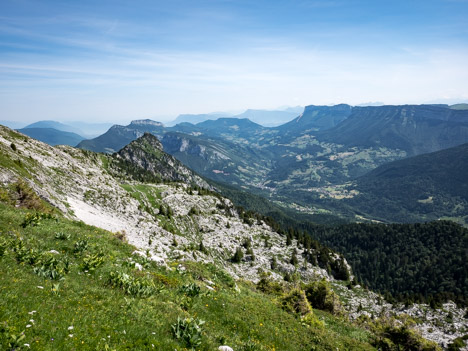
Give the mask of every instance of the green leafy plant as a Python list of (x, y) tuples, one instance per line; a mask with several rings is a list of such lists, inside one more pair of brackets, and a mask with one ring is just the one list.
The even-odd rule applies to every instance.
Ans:
[(0, 242), (0, 258), (4, 256), (6, 252), (8, 246), (6, 241), (2, 240)]
[(113, 287), (122, 289), (126, 294), (135, 296), (140, 297), (146, 297), (154, 294), (157, 290), (153, 280), (147, 277), (134, 277), (126, 273), (117, 271), (113, 272), (110, 272), (108, 281), (110, 286)]
[(66, 240), (70, 239), (71, 235), (67, 233), (61, 232), (57, 232), (55, 235), (55, 239), (60, 240)]
[(25, 228), (29, 226), (37, 226), (41, 224), (42, 220), (53, 219), (57, 220), (56, 217), (49, 213), (46, 213), (37, 212), (33, 213), (27, 213), (21, 225), (24, 229)]
[(377, 320), (371, 325), (371, 327), (375, 335), (374, 345), (380, 350), (390, 351), (405, 350), (441, 351), (441, 349), (436, 343), (423, 339), (413, 328), (414, 322), (409, 318), (403, 318), (403, 320), (397, 320), (393, 318), (384, 317)]
[(101, 266), (104, 262), (104, 254), (101, 252), (99, 252), (94, 254), (88, 255), (87, 256), (83, 258), (83, 262), (80, 267), (83, 271), (94, 272), (97, 267)]
[(46, 253), (42, 254), (37, 264), (33, 269), (34, 273), (41, 277), (53, 280), (58, 280), (63, 278), (64, 272), (63, 267), (59, 267), (60, 261), (56, 259), (53, 255)]
[(183, 285), (180, 289), (180, 291), (187, 296), (192, 297), (200, 296), (201, 290), (200, 286), (199, 286), (194, 283), (189, 283), (191, 284)]
[(18, 263), (26, 263), (32, 265), (36, 264), (39, 260), (40, 256), (40, 254), (37, 250), (33, 249), (29, 249), (25, 247), (24, 246), (22, 241), (19, 241), (14, 248), (15, 255), (15, 259), (16, 259)]
[(80, 240), (76, 242), (75, 241), (73, 252), (78, 254), (84, 251), (88, 248), (88, 242), (85, 240)]
[(175, 338), (181, 341), (188, 347), (193, 349), (199, 347), (202, 342), (202, 336), (204, 321), (196, 318), (187, 318), (183, 319), (178, 316), (177, 322), (171, 326), (173, 334)]

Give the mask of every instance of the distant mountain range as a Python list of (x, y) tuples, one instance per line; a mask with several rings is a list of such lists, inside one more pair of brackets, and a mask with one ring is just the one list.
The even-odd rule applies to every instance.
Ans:
[[(429, 105), (373, 106), (357, 107), (341, 104), (333, 106), (306, 106), (301, 115), (291, 111), (282, 111), (290, 114), (289, 122), (273, 127), (266, 127), (247, 118), (237, 118), (241, 116), (273, 116), (279, 111), (265, 111), (249, 110), (238, 116), (204, 120), (196, 124), (185, 122), (169, 127), (152, 120), (134, 120), (128, 126), (114, 125), (101, 135), (90, 140), (78, 140), (79, 136), (73, 136), (45, 130), (21, 131), (50, 144), (64, 143), (99, 152), (114, 153), (148, 132), (161, 140), (164, 150), (201, 175), (218, 182), (234, 186), (271, 199), (283, 206), (310, 214), (336, 214), (350, 219), (363, 218), (388, 219), (387, 211), (376, 212), (383, 207), (366, 208), (360, 199), (376, 197), (379, 191), (370, 189), (360, 177), (387, 163), (426, 153), (430, 153), (468, 143), (468, 111), (464, 104), (454, 105)], [(50, 121), (43, 121), (32, 126), (53, 127), (65, 130), (69, 126)], [(413, 207), (403, 211), (415, 213), (416, 218), (427, 218)], [(201, 119), (215, 115), (194, 115)], [(390, 220), (406, 221), (396, 216)], [(429, 219), (441, 213), (438, 209)], [(459, 211), (454, 214), (459, 218), (463, 214)], [(348, 186), (355, 181), (356, 188)]]
[(32, 128), (37, 129), (42, 128), (53, 129), (66, 132), (73, 133), (80, 135), (81, 135), (85, 134), (81, 130), (72, 126), (55, 121), (49, 120), (43, 120), (45, 121), (40, 121), (30, 124), (23, 128), (28, 129)]
[(18, 131), (30, 137), (46, 143), (53, 146), (58, 145), (63, 145), (76, 146), (85, 138), (75, 133), (59, 130), (52, 128), (41, 127), (39, 128), (32, 128), (28, 127), (26, 128), (18, 129)]
[[(272, 199), (285, 206), (311, 214), (324, 213), (340, 214), (346, 217), (361, 216), (349, 206), (354, 195), (346, 192), (345, 184), (384, 164), (411, 156), (442, 150), (468, 142), (468, 110), (452, 108), (446, 105), (415, 105), (354, 107), (344, 104), (333, 106), (307, 106), (302, 114), (289, 122), (276, 127), (265, 127), (246, 118), (220, 118), (216, 120), (207, 120), (196, 124), (184, 123), (165, 128), (161, 123), (148, 120), (134, 121), (127, 126), (114, 126), (98, 138), (82, 141), (78, 146), (82, 148), (100, 152), (116, 152), (133, 140), (148, 132), (160, 138), (165, 150), (198, 173), (215, 181), (233, 185)], [(380, 217), (374, 212), (366, 212), (375, 218)]]
[(219, 118), (233, 118), (242, 119), (246, 118), (256, 123), (268, 127), (277, 126), (289, 121), (303, 112), (304, 108), (299, 106), (297, 107), (288, 107), (282, 110), (263, 110), (249, 109), (240, 114), (234, 115), (232, 113), (222, 112), (217, 112), (206, 114), (181, 114), (173, 121), (168, 123), (168, 126), (173, 126), (178, 124), (188, 122), (186, 123), (197, 124), (209, 120), (215, 120)]

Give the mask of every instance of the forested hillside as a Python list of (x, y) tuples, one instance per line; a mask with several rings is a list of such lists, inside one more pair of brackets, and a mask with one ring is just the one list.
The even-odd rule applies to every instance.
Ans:
[(356, 180), (356, 189), (360, 195), (344, 201), (367, 216), (398, 222), (412, 222), (444, 218), (457, 218), (463, 223), (467, 223), (468, 213), (468, 143), (459, 146), (444, 150), (397, 161), (383, 165)]
[(344, 254), (354, 271), (358, 280), (369, 287), (385, 294), (389, 298), (393, 297), (399, 300), (412, 301), (440, 302), (449, 298), (464, 304), (468, 304), (468, 230), (452, 222), (444, 221), (438, 221), (422, 224), (393, 224), (389, 225), (375, 224), (353, 224), (324, 228), (317, 228), (313, 234), (323, 243)]

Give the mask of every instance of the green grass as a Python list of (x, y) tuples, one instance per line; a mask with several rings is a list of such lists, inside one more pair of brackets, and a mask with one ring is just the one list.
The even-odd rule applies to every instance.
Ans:
[[(24, 334), (19, 346), (28, 344), (35, 350), (183, 350), (187, 345), (173, 336), (171, 326), (180, 318), (197, 318), (204, 321), (200, 350), (216, 350), (219, 345), (226, 344), (237, 350), (342, 350), (347, 349), (364, 350), (371, 349), (367, 332), (325, 312), (319, 312), (319, 317), (327, 323), (325, 328), (313, 328), (302, 325), (299, 318), (282, 310), (274, 297), (260, 293), (249, 283), (237, 281), (237, 290), (233, 280), (228, 274), (214, 266), (193, 262), (183, 262), (186, 271), (175, 270), (180, 262), (169, 262), (170, 269), (146, 262), (146, 268), (141, 272), (127, 262), (132, 256), (134, 261), (146, 261), (132, 255), (133, 247), (119, 240), (111, 233), (74, 221), (63, 219), (43, 219), (39, 225), (24, 228), (20, 226), (29, 211), (14, 208), (0, 203), (0, 246), (7, 243), (5, 252), (0, 258), (0, 349), (13, 349), (7, 345)], [(21, 240), (25, 249), (33, 249), (40, 254), (55, 250), (60, 254), (50, 254), (60, 262), (59, 267), (68, 261), (70, 271), (59, 281), (43, 278), (34, 273), (34, 266), (24, 262), (18, 263), (13, 247)], [(154, 292), (147, 298), (131, 296), (118, 287), (111, 287), (108, 281), (109, 274), (116, 271), (123, 272), (136, 279), (147, 279), (155, 286)], [(102, 253), (103, 261), (93, 272), (83, 271), (83, 263), (95, 253)], [(180, 287), (192, 283), (202, 287), (198, 296), (186, 297)], [(84, 239), (88, 244), (86, 250), (76, 252), (75, 243)], [(214, 292), (206, 288), (206, 279), (215, 282)], [(68, 235), (55, 235), (60, 232)]]

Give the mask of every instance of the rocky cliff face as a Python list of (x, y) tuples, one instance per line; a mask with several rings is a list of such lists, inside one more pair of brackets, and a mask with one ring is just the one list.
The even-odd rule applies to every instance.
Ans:
[(357, 107), (352, 108), (352, 114), (338, 126), (319, 135), (320, 140), (342, 144), (349, 146), (374, 147), (384, 147), (403, 150), (410, 155), (432, 152), (462, 144), (468, 140), (468, 111), (455, 110), (445, 107), (429, 105), (403, 105), (401, 106)]

